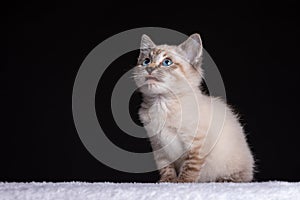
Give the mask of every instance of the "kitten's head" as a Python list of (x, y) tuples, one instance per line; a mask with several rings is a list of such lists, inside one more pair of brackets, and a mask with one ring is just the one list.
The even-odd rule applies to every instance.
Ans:
[(201, 63), (202, 57), (202, 43), (199, 34), (193, 34), (188, 39), (178, 46), (162, 45), (155, 45), (153, 41), (146, 35), (143, 35), (141, 41), (140, 53), (137, 65), (134, 70), (134, 79), (138, 87), (140, 87), (141, 92), (149, 95), (173, 93), (180, 93), (198, 87), (201, 81), (202, 77)]

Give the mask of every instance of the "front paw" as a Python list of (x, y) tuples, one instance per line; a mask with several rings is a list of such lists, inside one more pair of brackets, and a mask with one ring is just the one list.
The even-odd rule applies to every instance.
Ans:
[(159, 181), (159, 183), (168, 182), (172, 182), (173, 183), (177, 182), (177, 178), (175, 177), (170, 176), (166, 177), (161, 177)]
[(198, 181), (194, 178), (188, 177), (177, 177), (179, 178), (175, 181), (178, 183), (193, 183)]

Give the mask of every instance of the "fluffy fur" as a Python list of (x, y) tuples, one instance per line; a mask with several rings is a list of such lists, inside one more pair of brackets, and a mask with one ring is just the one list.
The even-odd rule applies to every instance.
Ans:
[[(197, 182), (220, 181), (248, 182), (253, 179), (253, 174), (254, 160), (247, 143), (243, 129), (236, 116), (227, 105), (217, 98), (204, 95), (199, 88), (203, 75), (201, 67), (202, 53), (202, 43), (199, 34), (194, 34), (178, 46), (160, 45), (155, 45), (151, 39), (146, 35), (142, 35), (140, 54), (137, 65), (134, 69), (134, 78), (136, 83), (143, 95), (143, 102), (139, 111), (140, 118), (149, 136), (152, 145), (154, 157), (161, 176), (160, 182)], [(164, 67), (163, 62), (166, 58), (172, 61), (172, 64)], [(150, 59), (150, 63), (142, 64), (146, 59)]]

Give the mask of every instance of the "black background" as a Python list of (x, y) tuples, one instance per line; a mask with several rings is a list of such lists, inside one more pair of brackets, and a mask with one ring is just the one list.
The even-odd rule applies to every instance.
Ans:
[[(109, 168), (99, 162), (85, 149), (78, 136), (73, 122), (71, 105), (72, 101), (72, 89), (76, 74), (83, 60), (93, 48), (110, 36), (132, 28), (153, 26), (173, 29), (186, 34), (200, 33), (205, 47), (219, 68), (225, 84), (228, 102), (241, 114), (241, 120), (248, 135), (248, 139), (257, 160), (257, 169), (256, 180), (261, 181), (273, 180), (300, 181), (299, 137), (299, 88), (299, 38), (299, 9), (296, 5), (296, 1), (284, 1), (280, 3), (262, 3), (258, 0), (240, 3), (225, 3), (212, 2), (210, 6), (199, 0), (198, 4), (183, 2), (178, 5), (174, 2), (165, 4), (159, 1), (147, 1), (143, 3), (127, 4), (113, 3), (107, 4), (73, 3), (50, 2), (50, 3), (18, 3), (7, 5), (2, 31), (7, 33), (3, 43), (4, 64), (1, 65), (1, 98), (0, 181), (75, 181), (153, 182), (158, 179), (157, 172), (138, 174), (120, 172)], [(100, 82), (96, 97), (99, 120), (109, 138), (123, 148), (137, 152), (151, 151), (148, 141), (130, 138), (120, 131), (113, 120), (109, 109), (111, 91), (117, 79), (135, 64), (137, 52), (132, 52), (121, 57), (108, 68)], [(130, 105), (132, 117), (138, 123), (136, 112), (140, 100), (138, 94), (134, 94)]]

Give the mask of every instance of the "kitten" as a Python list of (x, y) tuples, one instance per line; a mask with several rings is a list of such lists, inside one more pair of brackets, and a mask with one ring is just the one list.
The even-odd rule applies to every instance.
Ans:
[(207, 96), (203, 94), (199, 88), (203, 74), (201, 67), (202, 55), (202, 43), (199, 34), (193, 34), (188, 39), (178, 46), (161, 45), (157, 45), (146, 35), (142, 35), (140, 53), (137, 66), (134, 69), (134, 79), (143, 96), (143, 102), (139, 111), (139, 115), (150, 139), (153, 151), (155, 161), (160, 173), (160, 182), (197, 182), (220, 181), (247, 182), (251, 181), (253, 177), (254, 160), (247, 143), (243, 129), (236, 116), (227, 105), (217, 98)]

